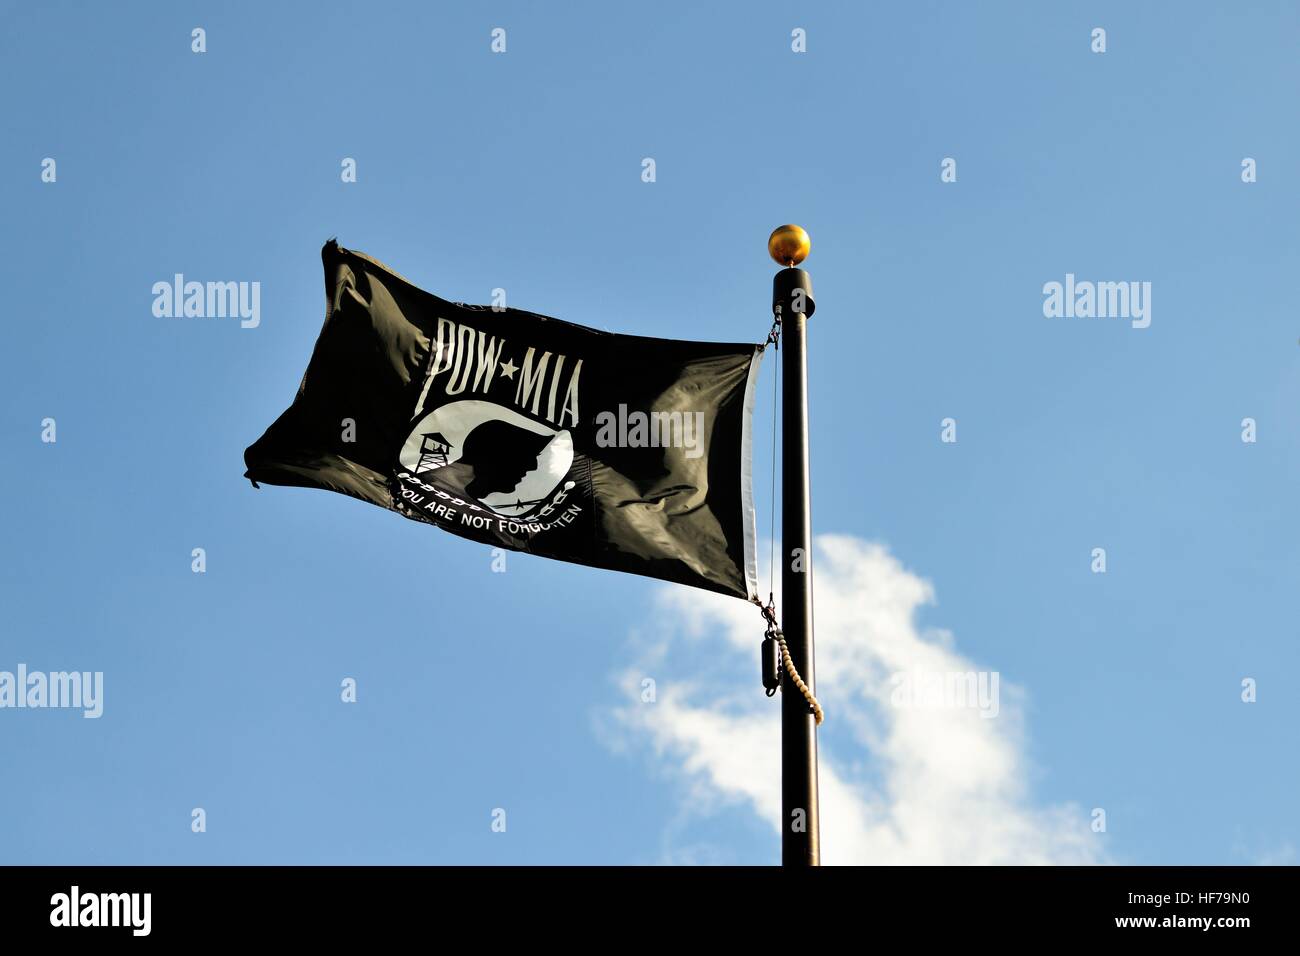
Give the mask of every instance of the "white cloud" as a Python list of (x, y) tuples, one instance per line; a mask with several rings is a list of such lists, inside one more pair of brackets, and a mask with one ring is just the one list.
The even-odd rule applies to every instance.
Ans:
[(1277, 847), (1254, 854), (1251, 861), (1253, 865), (1264, 866), (1294, 866), (1296, 862), (1296, 849), (1290, 842), (1284, 842)]
[[(969, 707), (899, 707), (891, 703), (897, 673), (969, 673), (982, 670), (957, 652), (950, 633), (917, 630), (916, 610), (934, 599), (931, 584), (905, 569), (884, 547), (847, 536), (818, 537), (814, 586), (818, 696), (828, 716), (819, 733), (823, 863), (832, 864), (992, 864), (1104, 862), (1103, 835), (1091, 833), (1088, 811), (1076, 806), (1033, 807), (1025, 784), (1029, 772), (1022, 734), (1023, 692), (1000, 679), (1000, 706), (992, 719)], [(622, 742), (649, 748), (680, 784), (685, 812), (707, 814), (733, 804), (756, 814), (772, 828), (774, 852), (780, 823), (778, 701), (765, 698), (758, 683), (758, 648), (762, 627), (756, 608), (733, 599), (675, 587), (662, 593), (663, 619), (658, 640), (638, 639), (645, 656), (639, 670), (625, 674), (622, 681), (635, 702), (616, 710)], [(648, 674), (656, 679), (656, 702), (640, 703), (641, 679)]]

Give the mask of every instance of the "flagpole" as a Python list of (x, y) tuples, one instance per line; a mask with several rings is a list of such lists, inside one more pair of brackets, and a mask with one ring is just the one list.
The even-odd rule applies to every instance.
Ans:
[[(773, 311), (780, 324), (780, 346), (784, 384), (782, 399), (782, 589), (781, 624), (791, 661), (812, 695), (815, 691), (812, 592), (810, 497), (808, 461), (806, 325), (815, 308), (810, 275), (796, 266), (807, 256), (811, 243), (804, 229), (787, 224), (774, 231), (769, 239), (769, 254), (784, 268), (773, 277)], [(782, 864), (787, 867), (820, 866), (816, 719), (801, 691), (783, 673), (781, 690), (782, 732)]]

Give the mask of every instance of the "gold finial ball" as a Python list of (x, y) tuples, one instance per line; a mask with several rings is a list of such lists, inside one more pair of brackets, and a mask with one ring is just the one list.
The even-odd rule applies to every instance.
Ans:
[(810, 252), (810, 238), (807, 232), (798, 225), (788, 224), (777, 227), (771, 234), (768, 243), (768, 251), (773, 260), (784, 266), (792, 267), (802, 262)]

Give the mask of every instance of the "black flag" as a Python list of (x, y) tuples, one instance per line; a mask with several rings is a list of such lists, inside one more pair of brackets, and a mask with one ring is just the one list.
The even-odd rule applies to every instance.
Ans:
[(327, 302), (325, 323), (293, 403), (245, 453), (246, 476), (255, 482), (321, 488), (354, 496), (468, 538), (560, 560), (645, 575), (746, 598), (756, 593), (750, 438), (753, 390), (761, 350), (754, 345), (688, 342), (606, 333), (526, 311), (451, 303), (415, 287), (379, 262), (329, 241), (323, 249)]

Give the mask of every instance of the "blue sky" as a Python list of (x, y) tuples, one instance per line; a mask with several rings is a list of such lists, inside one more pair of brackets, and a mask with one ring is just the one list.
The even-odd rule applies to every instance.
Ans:
[[(241, 452), (290, 401), (324, 316), (319, 246), (332, 235), (448, 299), (484, 303), (504, 287), (511, 305), (611, 330), (666, 337), (761, 341), (769, 325), (768, 231), (791, 220), (809, 229), (818, 306), (810, 338), (814, 528), (839, 543), (826, 556), (826, 661), (850, 645), (875, 662), (882, 627), (911, 649), (997, 671), (1013, 687), (979, 772), (952, 765), (947, 724), (882, 751), (878, 732), (905, 727), (823, 666), (827, 771), (851, 781), (833, 805), (868, 822), (842, 861), (990, 862), (1009, 818), (1024, 822), (1049, 859), (1160, 863), (1292, 862), (1295, 853), (1297, 620), (1300, 333), (1295, 322), (1300, 166), (1295, 4), (1145, 4), (475, 5), (135, 4), (5, 4), (0, 66), (10, 97), (0, 149), (0, 226), (9, 332), (0, 359), (6, 519), (0, 669), (104, 671), (105, 713), (0, 710), (0, 863), (774, 863), (780, 858), (759, 777), (716, 761), (769, 738), (753, 649), (719, 634), (736, 611), (653, 581), (515, 555), (494, 575), (489, 550), (338, 495), (247, 485)], [(261, 324), (155, 318), (150, 287), (179, 271), (193, 279), (261, 282)], [(1044, 317), (1042, 286), (1065, 278), (1152, 283), (1152, 323)], [(963, 826), (990, 836), (972, 851), (939, 812), (913, 819), (915, 778), (975, 811)], [(714, 738), (686, 740), (675, 718), (721, 714)], [(760, 515), (771, 501), (764, 439), (755, 445)], [(653, 674), (664, 707), (646, 710), (628, 687)], [(906, 817), (908, 839), (886, 847), (874, 825)], [(754, 430), (770, 434), (768, 367)], [(906, 771), (918, 751), (937, 756), (921, 779)], [(357, 679), (359, 702), (340, 703), (340, 680)], [(342, 158), (357, 159), (358, 182), (340, 182)], [(507, 53), (489, 51), (492, 28), (507, 30)], [(1088, 830), (1091, 809), (1106, 809), (1106, 833)], [(207, 53), (191, 53), (192, 28), (207, 30)], [(207, 833), (191, 833), (192, 808), (207, 811)], [(957, 160), (957, 182), (939, 181), (944, 157)], [(1242, 158), (1256, 159), (1258, 182), (1242, 183)], [(1092, 28), (1107, 30), (1106, 53), (1090, 51)], [(1107, 549), (1107, 573), (1090, 572), (1095, 547)], [(190, 571), (194, 547), (207, 550), (207, 573)], [(57, 443), (41, 442), (42, 419), (57, 420)], [(641, 182), (642, 158), (656, 159), (657, 182)], [(1258, 701), (1241, 702), (1242, 679), (1257, 680)], [(795, 27), (807, 30), (807, 53), (790, 51)], [(41, 182), (43, 158), (57, 160), (57, 182)], [(880, 624), (863, 607), (904, 608)], [(493, 809), (507, 810), (507, 832), (491, 832)], [(1241, 441), (1244, 417), (1256, 419), (1258, 441)]]

